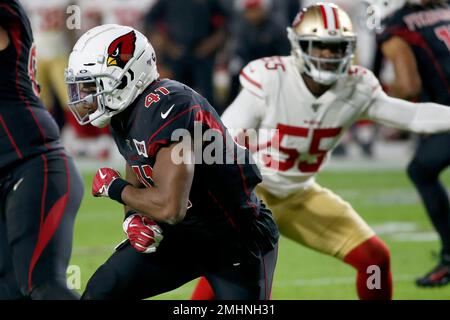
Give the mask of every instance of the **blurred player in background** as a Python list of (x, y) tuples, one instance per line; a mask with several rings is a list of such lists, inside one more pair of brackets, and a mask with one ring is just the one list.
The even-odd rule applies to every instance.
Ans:
[(289, 43), (285, 36), (285, 26), (271, 16), (272, 0), (235, 0), (236, 10), (239, 15), (236, 30), (232, 33), (233, 47), (231, 54), (229, 69), (231, 80), (229, 95), (231, 100), (227, 102), (229, 105), (239, 92), (240, 87), (239, 78), (239, 73), (244, 66), (251, 61), (262, 57), (278, 55), (287, 55), (289, 52)]
[(67, 59), (76, 37), (76, 30), (70, 30), (66, 25), (66, 20), (69, 16), (67, 10), (70, 5), (75, 4), (81, 6), (81, 27), (85, 24), (102, 22), (89, 15), (91, 12), (90, 8), (94, 7), (98, 10), (103, 7), (101, 0), (92, 0), (88, 3), (81, 0), (77, 1), (73, 0), (22, 0), (25, 9), (30, 18), (31, 24), (36, 36), (38, 80), (41, 87), (41, 98), (43, 103), (57, 120), (62, 130), (62, 137), (70, 153), (76, 156), (105, 159), (109, 157), (109, 152), (111, 140), (107, 129), (101, 129), (93, 127), (81, 126), (76, 122), (67, 107), (68, 100), (66, 87), (64, 83), (64, 70), (67, 66)]
[[(353, 26), (357, 35), (357, 45), (355, 53), (355, 60), (357, 64), (372, 70), (375, 58), (376, 46), (375, 36), (372, 30), (367, 27), (367, 10), (368, 4), (363, 1), (345, 0), (332, 0), (330, 1), (321, 1), (335, 4), (339, 6), (348, 13), (352, 20)], [(370, 158), (374, 156), (374, 151), (379, 131), (379, 125), (367, 120), (362, 120), (355, 123), (351, 128), (344, 136), (341, 142), (333, 151), (333, 155), (338, 156), (347, 156), (349, 153), (349, 147), (352, 142), (356, 144), (360, 150), (362, 155)], [(302, 4), (306, 7), (315, 4), (318, 0), (303, 0)]]
[(57, 125), (38, 98), (39, 87), (36, 81), (36, 52), (30, 23), (20, 3), (16, 0), (0, 0), (0, 196), (0, 299), (78, 299), (77, 294), (68, 289), (66, 283), (66, 270), (71, 254), (74, 219), (82, 198), (83, 184), (71, 158), (67, 154), (61, 144)]
[[(34, 32), (37, 51), (37, 68), (39, 72), (37, 75), (37, 79), (41, 87), (40, 97), (42, 102), (55, 117), (61, 113), (61, 108), (66, 109), (68, 99), (67, 94), (67, 90), (64, 83), (64, 71), (67, 65), (67, 58), (74, 39), (74, 32), (69, 30), (66, 26), (67, 8), (74, 0), (20, 0), (25, 9), (30, 19), (31, 25)], [(65, 124), (63, 117), (61, 126)], [(56, 105), (54, 102), (56, 96)]]
[(145, 17), (147, 13), (152, 10), (153, 5), (159, 0), (103, 0), (104, 4), (102, 7), (102, 24), (108, 24), (112, 23), (116, 24), (129, 26), (136, 29), (141, 32), (145, 32)]
[[(238, 140), (244, 142), (247, 135), (249, 148), (253, 151), (264, 177), (263, 183), (256, 189), (258, 194), (273, 212), (281, 234), (300, 244), (337, 258), (357, 269), (357, 291), (360, 299), (392, 299), (392, 284), (389, 251), (384, 243), (350, 205), (330, 190), (324, 188), (315, 182), (315, 176), (346, 130), (359, 119), (369, 119), (387, 125), (422, 133), (434, 133), (450, 130), (450, 108), (432, 103), (415, 104), (387, 96), (382, 90), (378, 81), (370, 71), (363, 67), (351, 65), (355, 46), (356, 37), (349, 17), (342, 9), (332, 4), (318, 3), (299, 12), (288, 33), (292, 49), (292, 56), (263, 58), (252, 62), (243, 69), (240, 78), (243, 89), (221, 118), (229, 130), (234, 130)], [(255, 144), (252, 140), (252, 136), (244, 133), (250, 129), (278, 129), (275, 134)], [(192, 298), (211, 298), (212, 294), (208, 289), (206, 281), (202, 280)], [(380, 279), (380, 287), (374, 288), (369, 285), (373, 265), (377, 268)], [(260, 133), (259, 138), (264, 139), (264, 135)]]
[[(123, 227), (129, 237), (95, 273), (90, 280), (83, 295), (84, 299), (142, 299), (172, 290), (203, 274), (208, 277), (219, 299), (269, 299), (277, 252), (278, 230), (270, 212), (252, 191), (261, 180), (261, 176), (248, 151), (236, 144), (223, 125), (218, 115), (206, 99), (182, 83), (167, 79), (160, 80), (156, 65), (156, 54), (145, 36), (130, 27), (108, 24), (90, 30), (78, 40), (70, 56), (66, 79), (70, 94), (70, 107), (80, 124), (90, 123), (101, 128), (109, 124), (117, 146), (126, 162), (126, 180), (122, 179), (116, 169), (100, 168), (93, 180), (92, 195), (108, 197), (125, 205), (126, 217)], [(203, 130), (216, 132), (220, 141), (225, 140), (218, 152), (222, 161), (209, 164), (194, 154), (191, 142), (200, 143), (201, 155), (212, 144), (202, 140)], [(179, 161), (173, 157), (180, 154), (180, 145), (183, 158)], [(200, 128), (200, 136), (195, 133)]]
[(147, 32), (160, 58), (161, 62), (167, 70), (169, 76), (190, 86), (201, 94), (214, 106), (213, 77), (213, 69), (217, 52), (223, 46), (226, 39), (225, 25), (226, 21), (225, 12), (218, 0), (199, 1), (195, 0), (157, 0), (146, 18)]
[(77, 5), (81, 8), (81, 24), (80, 29), (76, 30), (76, 38), (81, 37), (85, 32), (94, 27), (102, 24), (103, 18), (103, 10), (105, 10), (103, 0), (75, 0)]
[[(383, 21), (383, 29), (378, 38), (380, 47), (385, 58), (393, 64), (395, 73), (395, 81), (387, 88), (389, 95), (405, 99), (412, 99), (450, 105), (450, 6), (447, 1), (431, 0), (399, 0), (395, 1), (373, 1), (377, 15), (387, 18)], [(427, 287), (448, 284), (450, 280), (450, 204), (446, 189), (438, 179), (442, 171), (450, 165), (450, 133), (437, 134), (421, 136), (415, 154), (408, 167), (408, 175), (415, 185), (419, 193), (434, 227), (439, 235), (442, 245), (439, 264), (425, 275), (416, 281), (417, 285)]]

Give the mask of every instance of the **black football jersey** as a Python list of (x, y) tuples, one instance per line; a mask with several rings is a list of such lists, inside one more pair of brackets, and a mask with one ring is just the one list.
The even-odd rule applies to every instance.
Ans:
[[(270, 213), (255, 195), (253, 189), (262, 179), (257, 166), (253, 163), (249, 151), (235, 144), (222, 123), (219, 116), (204, 98), (188, 87), (176, 81), (165, 79), (154, 82), (124, 111), (112, 118), (111, 125), (112, 133), (120, 152), (142, 183), (148, 187), (153, 187), (152, 173), (158, 150), (179, 140), (180, 136), (187, 134), (197, 139), (199, 129), (203, 132), (210, 128), (222, 139), (227, 138), (231, 143), (223, 143), (221, 147), (216, 149), (215, 159), (222, 157), (223, 161), (214, 163), (203, 161), (202, 157), (196, 153), (195, 173), (189, 197), (189, 204), (185, 219), (175, 226), (162, 224), (163, 229), (177, 228), (197, 232), (208, 237), (226, 237), (231, 241), (230, 233), (236, 235), (236, 239), (244, 238), (267, 248), (273, 248), (278, 237), (278, 232)], [(200, 153), (208, 148), (213, 149), (214, 138), (200, 144)]]
[(421, 97), (423, 101), (431, 101), (446, 105), (450, 105), (450, 6), (447, 1), (437, 4), (424, 6), (407, 4), (383, 22), (383, 31), (376, 37), (379, 43), (386, 41), (392, 37), (397, 36), (401, 38), (411, 46), (417, 61), (419, 72), (421, 76), (424, 91)]
[(0, 0), (0, 25), (7, 33), (9, 37), (9, 45), (0, 53), (0, 169), (12, 164), (15, 162), (43, 152), (61, 148), (59, 140), (59, 130), (54, 120), (41, 103), (38, 96), (39, 90), (36, 80), (35, 64), (36, 52), (29, 20), (19, 2), (15, 0)]

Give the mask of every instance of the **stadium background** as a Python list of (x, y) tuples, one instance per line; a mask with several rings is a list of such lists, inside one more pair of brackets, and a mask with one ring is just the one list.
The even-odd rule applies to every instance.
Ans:
[[(90, 194), (92, 175), (98, 167), (111, 166), (119, 169), (125, 166), (107, 132), (77, 127), (72, 118), (64, 109), (66, 96), (61, 87), (63, 77), (62, 70), (75, 39), (87, 29), (99, 23), (131, 24), (151, 37), (152, 41), (160, 41), (154, 34), (162, 30), (151, 27), (161, 22), (151, 14), (157, 0), (77, 0), (21, 0), (30, 15), (37, 44), (38, 58), (38, 77), (40, 77), (44, 101), (60, 124), (65, 145), (75, 158), (85, 180), (85, 195), (77, 217), (71, 265), (78, 265), (82, 273), (80, 293), (96, 268), (108, 258), (116, 244), (125, 238), (121, 228), (122, 208), (111, 200), (93, 198)], [(394, 299), (450, 299), (450, 287), (431, 289), (418, 289), (413, 280), (437, 262), (439, 243), (416, 192), (406, 175), (405, 168), (414, 150), (415, 136), (361, 122), (351, 130), (318, 178), (320, 184), (331, 189), (350, 202), (361, 215), (390, 247), (394, 285)], [(288, 54), (288, 48), (282, 44), (268, 50), (271, 39), (265, 39), (267, 31), (253, 34), (257, 41), (246, 46), (254, 46), (243, 54), (240, 50), (244, 32), (249, 33), (247, 10), (258, 9), (264, 18), (283, 32), (300, 4), (298, 0), (217, 0), (223, 10), (219, 12), (223, 19), (217, 21), (217, 12), (210, 12), (211, 17), (204, 16), (196, 17), (199, 22), (215, 19), (215, 28), (211, 33), (224, 31), (227, 39), (207, 56), (213, 63), (212, 71), (204, 70), (202, 76), (211, 78), (214, 85), (210, 98), (219, 111), (223, 110), (236, 92), (236, 74), (246, 61), (271, 50), (276, 50), (271, 54)], [(356, 299), (354, 270), (338, 261), (297, 245), (282, 237), (273, 289), (273, 299)], [(367, 7), (362, 1), (334, 1), (348, 11), (358, 32), (357, 62), (371, 69), (374, 63), (375, 49), (373, 26), (365, 15)], [(162, 76), (176, 77), (176, 66), (183, 60), (171, 59), (171, 49), (154, 43), (157, 51)], [(69, 14), (66, 10), (71, 5), (77, 5), (80, 10), (80, 29), (69, 31), (66, 24)], [(158, 299), (188, 299), (195, 283), (190, 283), (177, 290), (161, 295)], [(382, 81), (387, 84), (392, 80), (392, 71), (386, 63), (381, 72)], [(172, 1), (180, 6), (201, 5), (202, 1)], [(450, 173), (444, 172), (445, 185), (450, 185)], [(198, 83), (187, 83), (207, 95)], [(301, 1), (302, 7), (317, 1)], [(193, 34), (199, 31), (194, 29), (185, 32)], [(158, 48), (167, 53), (159, 55)], [(184, 11), (180, 10), (180, 20)]]

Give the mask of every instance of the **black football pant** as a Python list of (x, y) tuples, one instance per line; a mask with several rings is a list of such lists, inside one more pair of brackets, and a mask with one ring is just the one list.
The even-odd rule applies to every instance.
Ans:
[(448, 196), (445, 188), (439, 180), (439, 176), (444, 169), (450, 165), (450, 133), (444, 134), (438, 134), (421, 137), (417, 149), (413, 158), (408, 167), (408, 175), (415, 185), (419, 193), (434, 227), (439, 234), (442, 245), (441, 255), (450, 255), (450, 205)]
[(199, 239), (197, 242), (192, 235), (186, 234), (172, 237), (166, 235), (155, 253), (145, 254), (138, 252), (128, 243), (118, 250), (99, 268), (88, 282), (86, 290), (81, 299), (143, 299), (173, 290), (194, 279), (204, 275), (212, 286), (217, 299), (233, 299), (260, 300), (269, 299), (277, 254), (277, 248), (263, 254), (259, 251), (253, 254), (249, 250), (239, 249), (227, 249), (220, 246), (215, 246), (213, 242)]
[(68, 289), (66, 283), (66, 271), (71, 254), (74, 219), (83, 195), (83, 185), (82, 180), (71, 158), (66, 155), (63, 150), (58, 150), (36, 156), (12, 168), (4, 169), (0, 172), (0, 299), (77, 299), (78, 295)]

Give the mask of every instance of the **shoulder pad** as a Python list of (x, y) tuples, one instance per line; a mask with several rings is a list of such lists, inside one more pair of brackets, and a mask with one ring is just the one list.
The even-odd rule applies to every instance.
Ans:
[(263, 64), (262, 60), (254, 60), (249, 63), (241, 70), (239, 79), (242, 86), (250, 91), (254, 94), (262, 98), (265, 96), (263, 86), (263, 79), (264, 75)]
[(277, 81), (281, 71), (282, 73), (287, 69), (283, 57), (275, 56), (272, 57), (267, 57), (252, 61), (243, 68), (240, 74), (240, 82), (242, 86), (261, 98), (265, 97), (270, 89), (272, 81)]

